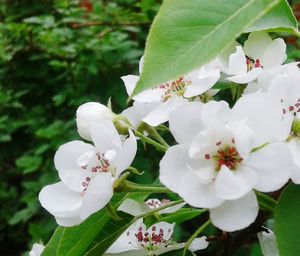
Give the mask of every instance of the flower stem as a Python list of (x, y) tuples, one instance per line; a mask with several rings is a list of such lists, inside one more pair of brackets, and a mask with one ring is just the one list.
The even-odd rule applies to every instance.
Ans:
[(173, 193), (168, 188), (161, 186), (138, 184), (133, 182), (127, 181), (122, 182), (116, 189), (119, 192), (142, 192), (159, 193)]
[(200, 233), (209, 225), (211, 224), (210, 218), (208, 221), (207, 221), (196, 230), (194, 234), (190, 237), (186, 244), (184, 248), (183, 255), (184, 256), (195, 238), (197, 238)]
[(142, 133), (136, 130), (134, 132), (136, 136), (143, 140), (145, 142), (152, 145), (157, 149), (160, 151), (165, 152), (167, 151), (168, 147), (169, 146), (163, 145), (149, 138)]
[(266, 210), (273, 214), (275, 210), (276, 204), (277, 204), (276, 200), (275, 200), (269, 196), (261, 192), (257, 191), (256, 192), (256, 193), (259, 205), (262, 209)]
[(123, 219), (118, 215), (110, 202), (106, 205), (106, 208), (109, 213), (114, 220), (119, 221)]
[(150, 132), (151, 135), (160, 142), (163, 146), (168, 147), (169, 147), (169, 145), (163, 138), (159, 133), (155, 127), (149, 126), (148, 127), (148, 128)]

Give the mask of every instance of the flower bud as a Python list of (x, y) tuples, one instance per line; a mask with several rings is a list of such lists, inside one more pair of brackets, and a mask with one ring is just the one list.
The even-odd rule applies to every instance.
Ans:
[(113, 114), (111, 110), (104, 105), (101, 104), (96, 102), (89, 102), (82, 105), (77, 109), (76, 116), (77, 127), (79, 135), (83, 138), (91, 141), (90, 127), (92, 123), (99, 123), (103, 121), (104, 120), (112, 120), (113, 118)]

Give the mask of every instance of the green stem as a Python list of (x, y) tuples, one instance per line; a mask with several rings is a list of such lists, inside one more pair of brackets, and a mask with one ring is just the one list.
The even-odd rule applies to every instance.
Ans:
[(144, 134), (138, 131), (134, 131), (135, 135), (141, 139), (145, 142), (152, 145), (158, 149), (159, 150), (163, 152), (166, 152), (168, 148), (168, 147), (157, 142), (144, 135)]
[(266, 210), (273, 214), (275, 210), (276, 204), (277, 204), (276, 200), (275, 200), (269, 196), (261, 192), (257, 191), (256, 192), (256, 193), (259, 205), (262, 209)]
[(119, 192), (141, 192), (160, 193), (172, 193), (168, 188), (160, 186), (151, 185), (147, 185), (139, 184), (132, 182), (128, 181), (124, 181), (115, 189)]
[(200, 233), (209, 225), (211, 224), (210, 218), (207, 222), (206, 222), (196, 230), (194, 234), (190, 237), (186, 244), (184, 248), (183, 255), (184, 256), (195, 238), (197, 238)]
[(166, 147), (169, 147), (169, 145), (163, 138), (159, 133), (155, 127), (150, 126), (148, 127), (151, 133), (149, 133), (163, 145)]
[(106, 206), (106, 208), (109, 213), (114, 220), (119, 221), (123, 219), (116, 213), (116, 212), (111, 203), (108, 203)]

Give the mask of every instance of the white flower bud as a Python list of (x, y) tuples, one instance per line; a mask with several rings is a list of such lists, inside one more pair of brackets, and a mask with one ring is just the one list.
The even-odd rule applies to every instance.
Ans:
[(111, 110), (104, 105), (101, 104), (96, 102), (89, 102), (82, 105), (77, 109), (76, 116), (77, 127), (79, 135), (83, 138), (91, 141), (90, 127), (92, 123), (100, 123), (104, 120), (112, 120), (113, 118), (113, 114)]
[(31, 251), (29, 252), (29, 256), (40, 256), (42, 253), (45, 247), (44, 245), (38, 243), (34, 243)]

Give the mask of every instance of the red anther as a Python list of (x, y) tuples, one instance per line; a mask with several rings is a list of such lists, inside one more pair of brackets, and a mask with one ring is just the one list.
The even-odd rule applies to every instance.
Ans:
[(97, 168), (96, 167), (92, 167), (92, 172), (97, 172)]
[(289, 111), (293, 111), (294, 110), (294, 106), (289, 106)]
[(205, 154), (205, 159), (209, 160), (210, 158), (210, 154)]
[(246, 64), (249, 65), (251, 64), (251, 60), (248, 58), (246, 58)]
[(300, 107), (300, 103), (296, 103), (295, 106), (295, 107), (299, 108)]
[(257, 68), (258, 67), (262, 67), (260, 63), (260, 60), (258, 59), (255, 60), (255, 65), (253, 65)]
[(234, 145), (235, 143), (235, 139), (233, 137), (232, 140), (231, 140)]
[(90, 177), (86, 177), (86, 181), (89, 182), (90, 182), (91, 178)]
[(218, 146), (222, 144), (222, 143), (223, 142), (219, 141), (215, 144)]
[(283, 114), (286, 114), (286, 111), (283, 107)]
[(154, 225), (152, 228), (152, 231), (156, 231), (156, 227)]
[(85, 187), (87, 187), (88, 184), (84, 181), (83, 183), (82, 181), (82, 186)]

